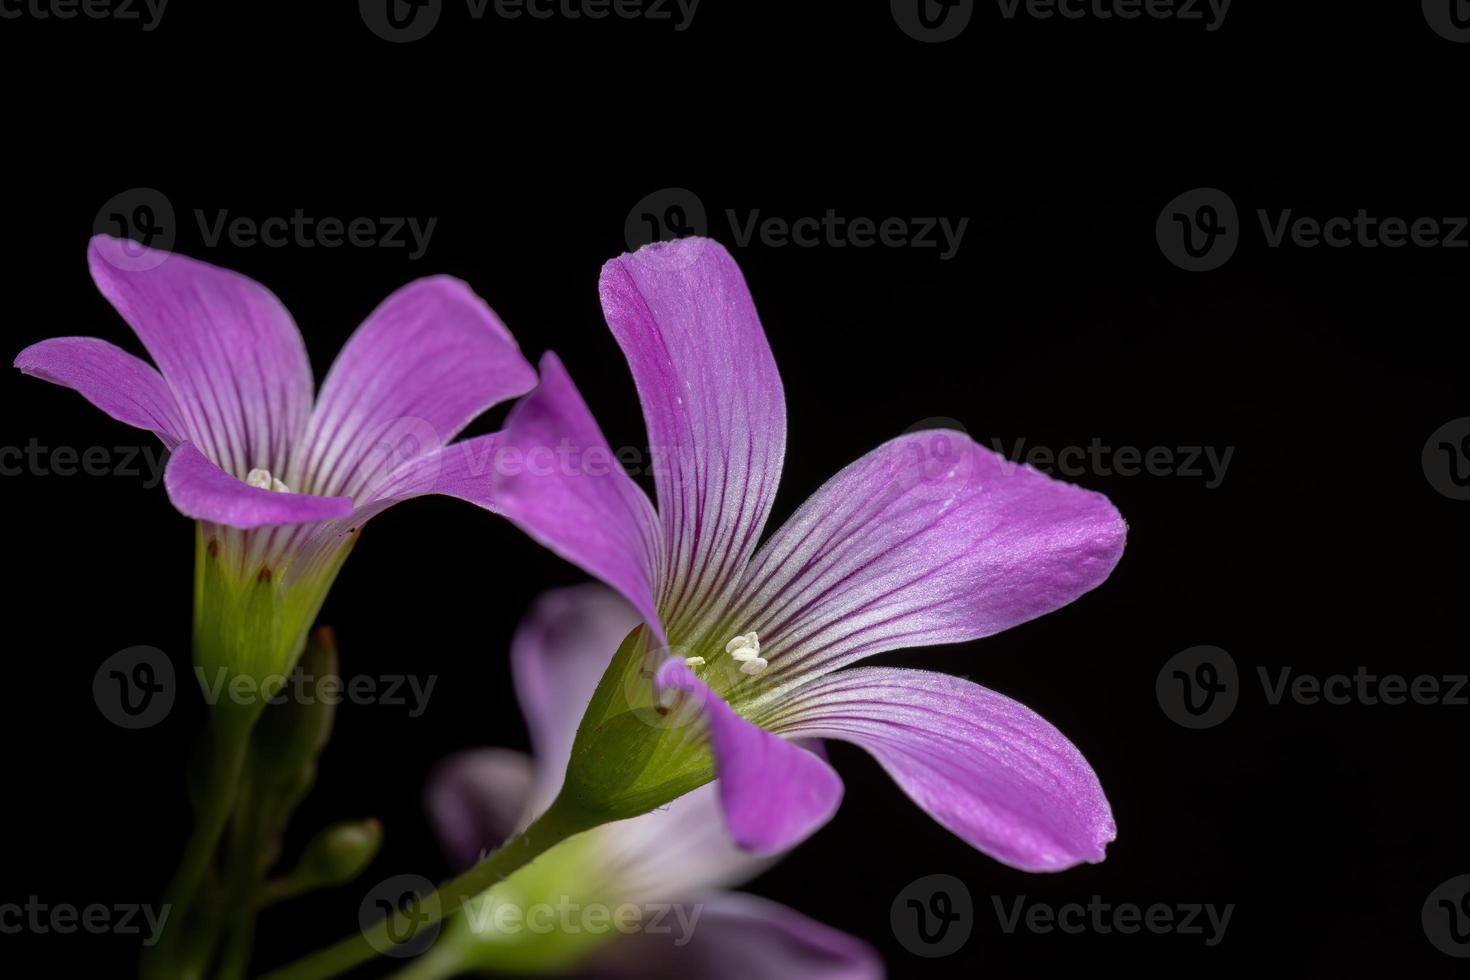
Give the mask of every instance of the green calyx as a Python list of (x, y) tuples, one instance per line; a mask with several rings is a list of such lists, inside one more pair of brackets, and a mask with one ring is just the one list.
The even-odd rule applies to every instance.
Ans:
[(353, 537), (325, 562), (304, 573), (292, 568), (255, 567), (244, 565), (218, 529), (201, 522), (196, 525), (196, 564), (194, 617), (194, 659), (199, 678), (216, 705), (238, 704), (249, 713), (258, 713), (267, 698), (274, 696), (298, 661), (305, 644), (306, 635), (351, 548)]
[(669, 654), (653, 645), (648, 629), (642, 625), (631, 632), (618, 649), (590, 701), (577, 734), (559, 802), (605, 821), (623, 819), (647, 813), (714, 779), (714, 768), (704, 723), (694, 699), (670, 691), (661, 695), (654, 690), (654, 676)]

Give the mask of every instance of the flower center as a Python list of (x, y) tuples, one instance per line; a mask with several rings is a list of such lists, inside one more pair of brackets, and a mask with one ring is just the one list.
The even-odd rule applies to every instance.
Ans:
[(249, 486), (279, 492), (290, 492), (288, 487), (281, 481), (273, 477), (267, 469), (261, 468), (254, 468), (249, 471), (245, 481)]
[(756, 632), (752, 631), (742, 635), (738, 635), (726, 644), (725, 649), (736, 662), (740, 663), (740, 673), (752, 676), (759, 675), (768, 667), (768, 661), (760, 656), (760, 643)]

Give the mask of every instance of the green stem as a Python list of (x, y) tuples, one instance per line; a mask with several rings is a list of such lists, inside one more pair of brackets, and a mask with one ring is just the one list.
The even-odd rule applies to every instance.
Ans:
[(576, 810), (559, 797), (547, 811), (526, 829), (468, 871), (444, 885), (420, 903), (418, 916), (413, 919), (396, 913), (391, 932), (388, 917), (357, 935), (351, 936), (293, 963), (264, 975), (260, 980), (327, 980), (369, 960), (379, 952), (406, 941), (421, 929), (457, 912), (465, 900), (476, 897), (563, 841), (602, 823), (601, 819)]
[(214, 711), (211, 718), (209, 760), (197, 809), (194, 830), (186, 844), (183, 858), (165, 893), (171, 919), (159, 942), (146, 953), (141, 972), (144, 977), (175, 978), (195, 976), (178, 961), (189, 932), (188, 921), (191, 908), (210, 869), (233, 810), (250, 745), (250, 731), (255, 719), (253, 712)]

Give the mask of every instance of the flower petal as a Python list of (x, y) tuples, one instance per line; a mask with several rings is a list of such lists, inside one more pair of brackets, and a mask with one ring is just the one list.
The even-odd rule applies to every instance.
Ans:
[(668, 566), (660, 607), (670, 628), (716, 607), (756, 547), (774, 498), (785, 450), (785, 401), (780, 377), (742, 274), (728, 252), (715, 241), (694, 238), (650, 245), (605, 264), (599, 286), (605, 316), (629, 363), (637, 385), (647, 425)]
[(135, 243), (98, 235), (91, 240), (88, 264), (97, 287), (134, 330), (150, 354), (176, 400), (185, 438), (225, 471), (242, 478), (253, 468), (264, 468), (279, 476), (286, 468), (290, 453), (304, 430), (312, 398), (312, 375), (302, 339), (288, 312), (269, 290), (242, 275), (179, 255), (147, 249)]
[(15, 367), (24, 373), (77, 391), (90, 402), (116, 420), (154, 432), (170, 450), (186, 439), (177, 403), (162, 377), (153, 366), (106, 341), (84, 337), (62, 337), (39, 342), (24, 349), (15, 359)]
[(965, 641), (991, 635), (1065, 605), (1104, 581), (1122, 554), (1127, 526), (1107, 498), (1012, 463), (954, 430), (928, 430), (900, 436), (854, 462), (819, 489), (757, 553), (743, 579), (734, 629), (757, 631), (770, 668), (762, 680), (798, 680), (879, 652), (904, 647)]
[(429, 494), (440, 494), (458, 498), (493, 511), (493, 468), (501, 437), (500, 433), (490, 433), (431, 450), (409, 460), (367, 492), (359, 504), (359, 510), (376, 514), (387, 508), (383, 505)]
[(360, 502), (374, 486), (410, 460), (444, 446), (474, 418), (497, 403), (530, 390), (536, 376), (499, 318), (463, 281), (441, 276), (417, 280), (391, 294), (352, 335), (328, 373), (312, 416), (304, 446), (285, 482), (328, 495), (349, 495)]
[(680, 797), (665, 806), (632, 819), (607, 824), (597, 830), (597, 851), (603, 862), (616, 870), (614, 876), (624, 894), (636, 899), (659, 901), (700, 892), (709, 888), (731, 886), (750, 880), (774, 863), (779, 854), (756, 854), (738, 845), (727, 828), (723, 813), (720, 785), (718, 779)]
[(537, 764), (538, 778), (532, 808), (538, 814), (561, 789), (577, 728), (597, 686), (623, 639), (641, 622), (641, 617), (615, 592), (597, 583), (548, 591), (539, 596), (513, 636), (511, 650), (512, 674), (521, 709), (527, 720)]
[(1027, 871), (1057, 871), (1082, 862), (1099, 862), (1116, 832), (1111, 810), (1097, 777), (1079, 751), (1059, 731), (1026, 706), (960, 678), (924, 671), (882, 668), (855, 668), (822, 677), (798, 688), (758, 721), (787, 736), (834, 738), (856, 743), (872, 753), (907, 794), (937, 821), (975, 847), (1006, 864)]
[(530, 756), (510, 750), (490, 748), (459, 752), (440, 763), (430, 774), (425, 792), (425, 800), (431, 822), (451, 864), (457, 870), (470, 867), (485, 854), (497, 848), (519, 828), (533, 784), (534, 767)]
[(699, 916), (686, 936), (676, 930), (642, 930), (613, 940), (596, 950), (584, 965), (584, 972), (596, 977), (671, 980), (698, 977), (704, 980), (746, 980), (750, 978), (802, 978), (806, 980), (878, 980), (885, 974), (880, 956), (864, 941), (815, 921), (795, 910), (766, 899), (742, 893), (715, 893), (696, 897), (686, 916), (691, 920), (697, 909)]
[(617, 590), (637, 609), (662, 642), (664, 637), (653, 594), (661, 536), (651, 504), (614, 457), (587, 406), (556, 356), (548, 351), (540, 362), (541, 385), (516, 404), (507, 418), (494, 471), (493, 497), (497, 510), (539, 542)]
[(352, 512), (352, 501), (345, 497), (324, 497), (268, 490), (251, 486), (222, 470), (191, 444), (185, 442), (170, 455), (164, 476), (166, 490), (175, 507), (186, 516), (242, 529), (248, 529), (266, 525), (298, 524), (348, 517)]
[(760, 854), (770, 854), (794, 847), (834, 816), (844, 789), (835, 771), (816, 754), (745, 720), (688, 669), (684, 662), (676, 658), (665, 662), (654, 679), (657, 690), (679, 690), (696, 699), (694, 703), (707, 721), (721, 801), (729, 831), (741, 848)]

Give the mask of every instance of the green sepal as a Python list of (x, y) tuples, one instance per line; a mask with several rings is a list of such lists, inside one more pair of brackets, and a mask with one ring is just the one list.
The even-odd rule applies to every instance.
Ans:
[[(196, 524), (196, 564), (194, 618), (194, 662), (203, 688), (220, 692), (213, 705), (220, 708), (239, 707), (257, 714), (265, 701), (276, 694), (300, 658), (307, 633), (356, 538), (351, 535), (336, 553), (307, 570), (248, 565), (234, 550), (239, 543), (222, 529), (200, 522)], [(243, 679), (244, 698), (231, 695), (231, 685)]]
[(713, 759), (708, 746), (706, 726), (692, 698), (661, 698), (654, 688), (655, 673), (671, 654), (651, 641), (651, 631), (640, 625), (625, 638), (601, 679), (579, 726), (561, 795), (563, 803), (604, 820), (624, 819), (649, 812), (714, 779)]

